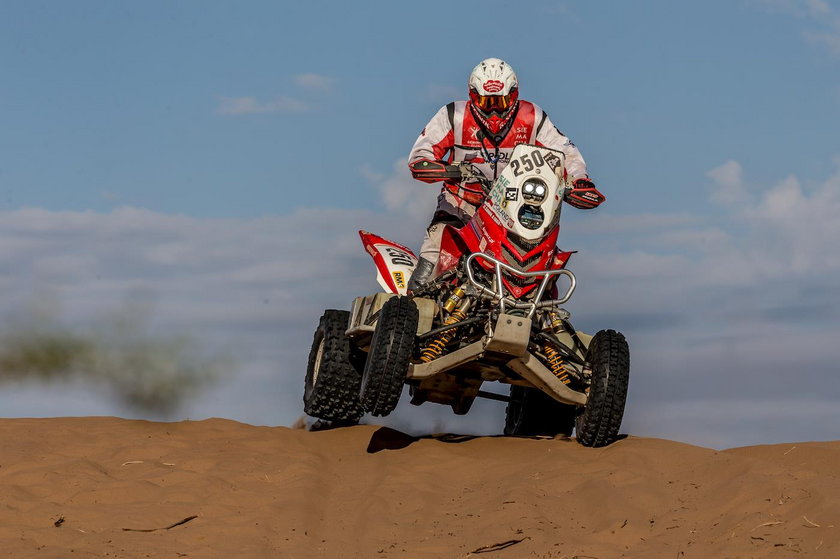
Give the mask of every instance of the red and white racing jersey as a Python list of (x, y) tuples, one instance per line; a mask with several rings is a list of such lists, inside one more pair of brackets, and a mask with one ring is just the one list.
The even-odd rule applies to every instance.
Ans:
[[(511, 123), (502, 131), (502, 135), (492, 138), (480, 127), (466, 101), (456, 101), (441, 108), (426, 126), (415, 143), (409, 155), (409, 164), (422, 159), (442, 160), (449, 162), (465, 162), (473, 164), (489, 179), (495, 180), (510, 161), (511, 154), (516, 145), (524, 143), (542, 146), (564, 152), (567, 178), (573, 180), (587, 176), (586, 164), (577, 147), (553, 125), (548, 116), (540, 107), (530, 102), (520, 100), (516, 114)], [(480, 204), (483, 199), (483, 192), (479, 184), (446, 182), (443, 188), (459, 199), (474, 205)]]

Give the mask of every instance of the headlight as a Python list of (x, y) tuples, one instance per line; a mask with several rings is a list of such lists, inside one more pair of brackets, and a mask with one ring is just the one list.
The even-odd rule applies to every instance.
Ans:
[(544, 215), (542, 210), (540, 207), (526, 204), (520, 208), (518, 215), (518, 219), (522, 226), (530, 230), (538, 229), (544, 223)]
[(543, 181), (535, 178), (531, 178), (524, 182), (521, 188), (522, 189), (523, 197), (526, 201), (534, 203), (540, 203), (546, 198), (547, 186)]

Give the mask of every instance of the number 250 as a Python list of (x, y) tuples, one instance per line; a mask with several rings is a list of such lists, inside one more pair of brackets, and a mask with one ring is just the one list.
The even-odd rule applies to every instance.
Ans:
[(536, 167), (542, 167), (545, 163), (543, 156), (539, 151), (535, 151), (523, 155), (517, 159), (511, 161), (510, 165), (513, 170), (514, 176), (519, 176), (524, 173), (532, 171)]

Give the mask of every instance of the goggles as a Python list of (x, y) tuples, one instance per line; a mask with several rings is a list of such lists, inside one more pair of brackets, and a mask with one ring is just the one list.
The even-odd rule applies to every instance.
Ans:
[(472, 102), (477, 108), (486, 113), (493, 112), (503, 112), (510, 108), (515, 102), (518, 96), (516, 88), (507, 95), (480, 95), (474, 90), (470, 90), (470, 98)]

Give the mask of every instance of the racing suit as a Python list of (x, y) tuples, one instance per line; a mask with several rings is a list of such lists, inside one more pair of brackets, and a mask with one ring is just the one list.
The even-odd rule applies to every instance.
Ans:
[[(562, 151), (565, 155), (565, 179), (570, 182), (587, 177), (586, 164), (577, 147), (553, 125), (548, 116), (540, 107), (530, 102), (520, 100), (514, 114), (502, 130), (493, 137), (479, 124), (468, 101), (456, 101), (441, 108), (426, 126), (416, 141), (409, 155), (409, 166), (421, 159), (470, 163), (488, 179), (495, 180), (508, 164), (515, 145), (526, 143)], [(479, 183), (467, 183), (450, 179), (445, 182), (439, 195), (437, 207), (420, 249), (420, 260), (416, 276), (428, 277), (437, 261), (444, 224), (451, 224), (460, 227), (470, 219), (484, 199), (485, 193)]]

